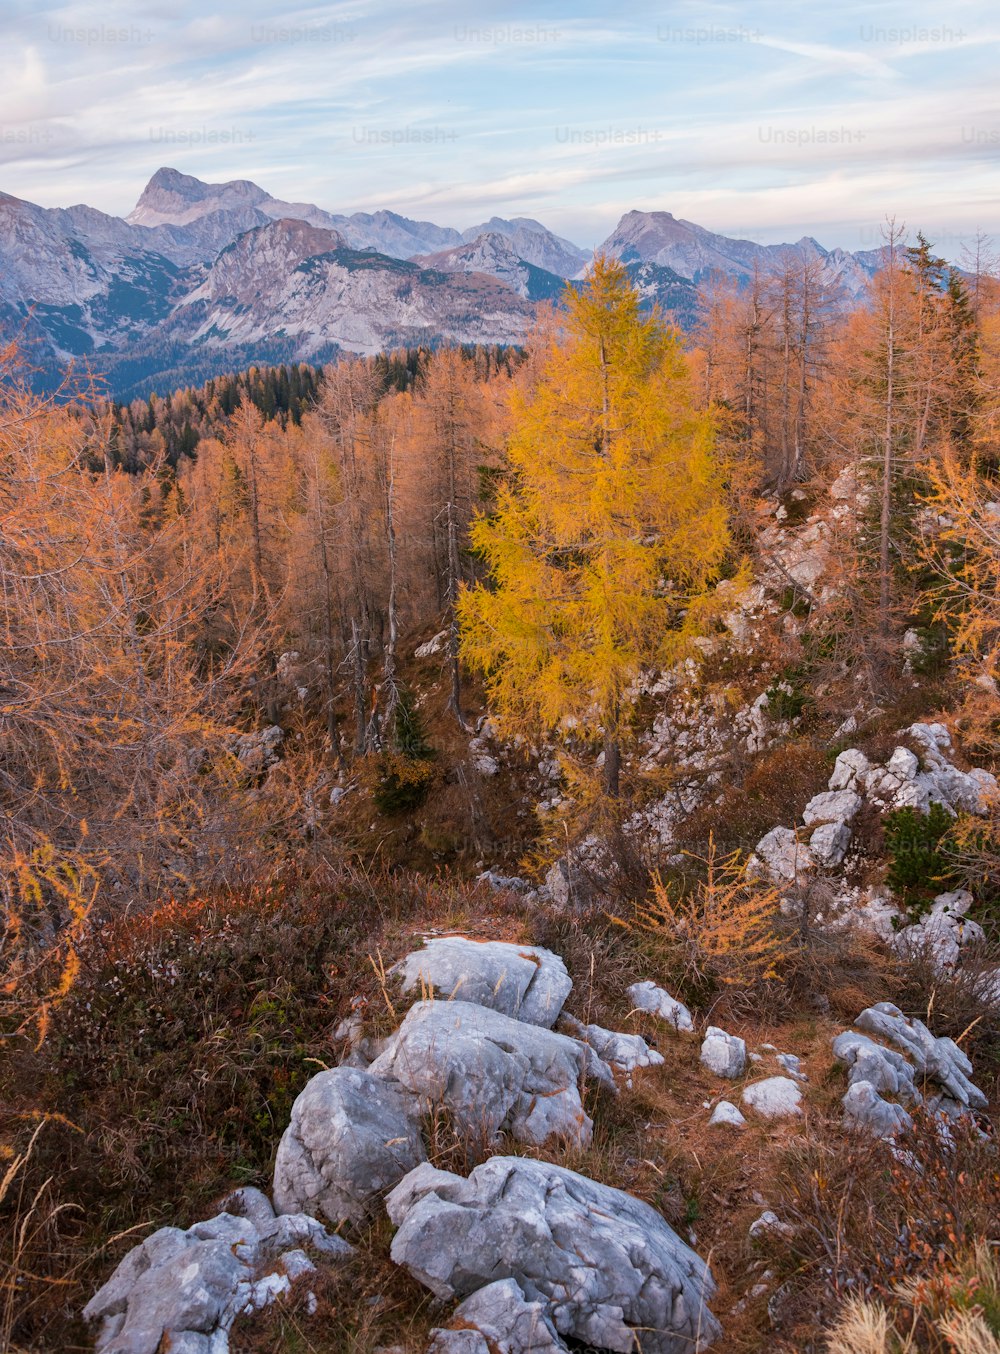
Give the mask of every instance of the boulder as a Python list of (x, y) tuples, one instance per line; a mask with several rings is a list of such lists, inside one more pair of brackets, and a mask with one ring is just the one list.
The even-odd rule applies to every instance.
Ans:
[(921, 1021), (907, 1019), (893, 1003), (883, 1002), (863, 1010), (855, 1022), (858, 1028), (881, 1037), (904, 1053), (923, 1077), (938, 1084), (946, 1095), (963, 1107), (982, 1109), (987, 1107), (987, 1097), (971, 1082), (972, 1064), (955, 1042), (947, 1037), (934, 1037)]
[(422, 1164), (399, 1184), (386, 1201), (389, 1216), (397, 1228), (390, 1255), (441, 1300), (464, 1297), (503, 1277), (515, 1279), (527, 1301), (542, 1303), (558, 1334), (602, 1350), (651, 1354), (690, 1354), (708, 1347), (721, 1331), (707, 1306), (715, 1288), (706, 1264), (675, 1234), (660, 1214), (642, 1201), (556, 1165), (528, 1158), (496, 1157), (477, 1167), (467, 1179)]
[(800, 1105), (802, 1094), (798, 1085), (791, 1078), (782, 1076), (773, 1076), (747, 1086), (742, 1093), (742, 1102), (767, 1120), (800, 1116), (802, 1112)]
[(519, 1141), (540, 1145), (554, 1137), (584, 1146), (590, 1142), (593, 1123), (583, 1109), (579, 1084), (589, 1069), (587, 1049), (576, 1040), (541, 1027), (525, 1024), (488, 1008), (461, 1000), (416, 1002), (369, 1070), (373, 1076), (396, 1081), (417, 1096), (424, 1110), (443, 1105), (461, 1131), (490, 1142), (505, 1128)]
[(274, 1170), (274, 1202), (279, 1213), (321, 1214), (335, 1225), (362, 1222), (378, 1198), (425, 1158), (418, 1123), (417, 1098), (357, 1067), (343, 1066), (313, 1076), (293, 1104), (290, 1123), (279, 1143)]
[(758, 842), (751, 862), (757, 872), (763, 871), (775, 884), (781, 885), (793, 883), (813, 869), (815, 864), (809, 847), (799, 841), (794, 830), (784, 827), (775, 827)]
[(718, 1126), (741, 1127), (746, 1124), (746, 1119), (737, 1107), (729, 1101), (721, 1100), (715, 1107), (709, 1119), (709, 1126)]
[(835, 1037), (832, 1045), (834, 1057), (848, 1068), (849, 1086), (861, 1081), (870, 1084), (875, 1090), (911, 1100), (919, 1100), (920, 1096), (915, 1087), (913, 1066), (902, 1055), (853, 1030), (847, 1030)]
[(960, 961), (962, 948), (967, 944), (985, 939), (981, 925), (965, 916), (972, 903), (972, 896), (967, 890), (958, 890), (939, 895), (918, 922), (899, 930), (892, 938), (893, 947), (904, 956), (927, 956), (937, 970), (944, 971), (954, 969)]
[(668, 1023), (680, 1032), (691, 1032), (694, 1028), (692, 1017), (687, 1007), (673, 997), (663, 989), (650, 981), (645, 981), (632, 985), (628, 990), (628, 997), (635, 1009), (652, 1015)]
[(842, 862), (851, 843), (852, 833), (848, 825), (842, 822), (831, 822), (820, 825), (811, 833), (809, 840), (809, 853), (820, 868), (834, 868)]
[(503, 1279), (479, 1289), (457, 1307), (453, 1315), (450, 1329), (432, 1331), (427, 1354), (568, 1354), (567, 1347), (557, 1333), (542, 1302), (527, 1300), (515, 1279)]
[(737, 1036), (733, 1036), (718, 1027), (709, 1026), (701, 1048), (700, 1061), (718, 1076), (735, 1079), (743, 1075), (746, 1067), (747, 1053), (745, 1041)]
[(843, 789), (838, 791), (830, 791), (818, 794), (807, 803), (803, 812), (803, 822), (808, 826), (835, 823), (848, 823), (854, 818), (861, 807), (862, 798), (851, 789)]
[(829, 791), (839, 791), (854, 790), (856, 785), (863, 785), (865, 777), (870, 768), (870, 762), (863, 752), (852, 748), (841, 752), (836, 759), (833, 772), (828, 783)]
[(885, 1100), (870, 1082), (858, 1080), (851, 1084), (842, 1099), (845, 1123), (850, 1128), (890, 1140), (912, 1126), (912, 1119), (901, 1105)]
[(662, 1065), (665, 1059), (639, 1035), (610, 1031), (595, 1024), (584, 1025), (572, 1017), (564, 1015), (561, 1019), (561, 1027), (568, 1033), (588, 1046), (602, 1062), (622, 1072), (630, 1073), (637, 1068)]
[(431, 993), (444, 999), (454, 998), (493, 1009), (518, 1020), (548, 1028), (553, 1026), (572, 987), (572, 982), (561, 957), (543, 948), (496, 941), (477, 941), (461, 935), (430, 938), (423, 949), (408, 954), (392, 971), (401, 975), (403, 993)]
[(84, 1319), (100, 1323), (95, 1343), (98, 1354), (157, 1354), (165, 1347), (191, 1354), (226, 1354), (229, 1329), (238, 1315), (267, 1306), (280, 1294), (288, 1291), (294, 1279), (315, 1269), (301, 1247), (305, 1245), (335, 1260), (351, 1255), (353, 1249), (339, 1237), (329, 1236), (319, 1221), (301, 1214), (276, 1217), (264, 1195), (255, 1190), (242, 1190), (225, 1202), (244, 1213), (225, 1212), (185, 1230), (165, 1226), (127, 1253), (108, 1280), (84, 1308)]

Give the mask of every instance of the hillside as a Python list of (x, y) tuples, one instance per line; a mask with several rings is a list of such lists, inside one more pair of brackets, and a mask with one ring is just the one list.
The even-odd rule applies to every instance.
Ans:
[[(250, 370), (125, 405), (37, 397), (7, 353), (0, 406), (5, 735), (0, 1093), (2, 1339), (11, 1350), (320, 1354), (676, 1354), (688, 1350), (976, 1354), (996, 1343), (1000, 1096), (1000, 667), (996, 509), (1000, 291), (984, 276), (974, 308), (962, 278), (924, 247), (898, 247), (850, 310), (807, 258), (750, 280), (715, 279), (687, 340), (644, 306), (636, 264), (677, 288), (672, 262), (600, 260), (524, 346), (428, 344), (406, 332), (396, 353)], [(178, 321), (252, 344), (281, 311), (313, 324), (352, 268), (372, 288), (421, 277), (458, 309), (464, 286), (502, 287), (460, 266), (511, 237), (497, 230), (414, 263), (344, 245), (339, 227), (280, 216), (224, 248)], [(180, 197), (150, 195), (147, 213), (235, 211), (252, 186), (199, 196), (183, 184)], [(235, 275), (255, 298), (245, 311), (228, 305)]]

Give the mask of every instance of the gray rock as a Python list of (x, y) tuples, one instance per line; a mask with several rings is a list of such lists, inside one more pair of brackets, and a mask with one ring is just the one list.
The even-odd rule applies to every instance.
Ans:
[(748, 1234), (751, 1238), (759, 1239), (768, 1235), (776, 1235), (788, 1237), (794, 1235), (794, 1228), (787, 1223), (781, 1221), (772, 1210), (766, 1210), (750, 1225)]
[(794, 830), (784, 827), (775, 827), (758, 842), (751, 860), (756, 872), (764, 872), (776, 885), (792, 884), (815, 868), (815, 863), (809, 847), (799, 841)]
[(652, 1015), (670, 1024), (680, 1032), (691, 1032), (694, 1028), (692, 1017), (687, 1007), (673, 997), (663, 989), (650, 981), (633, 984), (628, 990), (628, 997), (635, 1009)]
[(795, 1055), (787, 1053), (778, 1053), (775, 1060), (791, 1077), (804, 1081), (808, 1079), (804, 1075), (801, 1070), (801, 1060)]
[(853, 839), (851, 829), (844, 822), (830, 822), (821, 825), (814, 830), (809, 839), (809, 851), (816, 864), (822, 868), (831, 869), (841, 864)]
[(802, 1112), (800, 1105), (802, 1095), (798, 1085), (791, 1078), (780, 1076), (773, 1076), (747, 1086), (742, 1093), (741, 1101), (767, 1120), (800, 1116)]
[(984, 1093), (971, 1082), (972, 1064), (964, 1053), (950, 1038), (933, 1036), (920, 1020), (908, 1020), (893, 1003), (883, 1002), (868, 1008), (861, 1013), (854, 1023), (861, 1029), (885, 1039), (906, 1054), (921, 1075), (939, 1085), (946, 1094), (961, 1105), (977, 1109), (985, 1109), (988, 1103)]
[(462, 936), (446, 936), (428, 940), (424, 949), (407, 955), (392, 971), (402, 975), (403, 992), (432, 993), (444, 999), (454, 998), (493, 1009), (524, 1022), (549, 1028), (553, 1026), (573, 985), (562, 959), (546, 949), (494, 941), (481, 942)]
[(416, 1003), (369, 1072), (374, 1076), (395, 1080), (417, 1095), (425, 1108), (445, 1106), (462, 1132), (491, 1141), (503, 1127), (518, 1140), (539, 1145), (554, 1137), (585, 1146), (592, 1138), (592, 1122), (581, 1105), (580, 1084), (588, 1069), (587, 1051), (578, 1041), (537, 1026), (524, 1024), (493, 1010), (464, 1001), (425, 1001)]
[(886, 1139), (891, 1139), (912, 1126), (912, 1120), (904, 1108), (898, 1104), (885, 1100), (871, 1083), (859, 1080), (852, 1083), (842, 1099), (845, 1122), (848, 1127)]
[(729, 1078), (737, 1078), (743, 1075), (746, 1067), (747, 1053), (745, 1041), (741, 1038), (730, 1035), (719, 1027), (709, 1026), (701, 1048), (700, 1061), (718, 1076)]
[(746, 1125), (746, 1119), (737, 1107), (730, 1102), (724, 1100), (717, 1103), (709, 1119), (709, 1126), (718, 1126), (741, 1127)]
[(856, 784), (860, 785), (864, 783), (864, 778), (870, 768), (870, 762), (863, 752), (857, 749), (847, 749), (838, 755), (828, 784), (830, 791), (841, 791), (855, 788)]
[(536, 890), (531, 881), (519, 876), (506, 876), (492, 870), (485, 870), (476, 877), (477, 881), (486, 883), (494, 892), (509, 891), (524, 894), (533, 894)]
[[(567, 1348), (552, 1324), (544, 1304), (538, 1301), (528, 1302), (515, 1279), (504, 1279), (477, 1290), (456, 1309), (451, 1322), (458, 1328), (433, 1331), (427, 1354), (485, 1354), (568, 1354)], [(461, 1337), (477, 1336), (482, 1344), (463, 1343)]]
[(955, 968), (960, 961), (962, 949), (965, 945), (985, 939), (982, 926), (965, 916), (972, 903), (972, 895), (965, 889), (942, 894), (935, 898), (929, 911), (916, 923), (901, 929), (892, 936), (891, 943), (898, 953), (909, 956), (927, 956), (939, 971), (947, 971)]
[(430, 1331), (430, 1341), (425, 1354), (492, 1354), (485, 1336), (478, 1329), (466, 1329), (454, 1330), (435, 1328)]
[(261, 1309), (290, 1288), (292, 1279), (315, 1269), (300, 1248), (304, 1243), (334, 1259), (352, 1254), (352, 1248), (339, 1238), (330, 1236), (319, 1222), (302, 1214), (277, 1219), (260, 1190), (239, 1190), (226, 1202), (245, 1211), (245, 1217), (227, 1212), (187, 1229), (162, 1228), (130, 1251), (82, 1312), (86, 1321), (101, 1323), (94, 1343), (98, 1354), (159, 1354), (165, 1336), (170, 1349), (195, 1354), (226, 1354), (229, 1330), (238, 1314)]
[(817, 794), (807, 803), (803, 812), (803, 822), (808, 826), (835, 823), (849, 823), (856, 815), (862, 804), (861, 797), (849, 788)]
[(495, 1157), (475, 1169), (467, 1179), (423, 1165), (406, 1177), (387, 1199), (387, 1210), (397, 1229), (390, 1255), (440, 1299), (466, 1296), (504, 1276), (515, 1279), (527, 1299), (544, 1303), (554, 1328), (563, 1336), (625, 1354), (639, 1347), (646, 1354), (689, 1354), (708, 1347), (721, 1331), (706, 1305), (715, 1289), (706, 1265), (650, 1206), (626, 1194), (549, 1163), (525, 1158)]
[(848, 1083), (867, 1082), (877, 1091), (913, 1100), (920, 1098), (914, 1084), (914, 1071), (912, 1065), (900, 1054), (853, 1030), (846, 1030), (834, 1038), (832, 1046), (834, 1057), (848, 1068)]
[(560, 1022), (561, 1029), (588, 1046), (597, 1056), (600, 1061), (620, 1071), (628, 1073), (642, 1067), (662, 1065), (665, 1059), (639, 1035), (610, 1031), (595, 1024), (585, 1025), (573, 1018), (564, 1014)]
[(376, 1200), (425, 1158), (418, 1125), (418, 1107), (414, 1098), (359, 1068), (344, 1066), (314, 1076), (293, 1103), (290, 1122), (279, 1144), (274, 1169), (274, 1200), (279, 1213), (320, 1213), (335, 1225), (362, 1222)]

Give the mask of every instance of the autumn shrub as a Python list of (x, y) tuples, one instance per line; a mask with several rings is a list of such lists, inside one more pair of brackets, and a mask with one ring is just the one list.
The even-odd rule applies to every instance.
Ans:
[(667, 968), (691, 993), (704, 993), (719, 987), (751, 988), (778, 979), (788, 954), (788, 941), (780, 907), (780, 890), (751, 876), (746, 862), (741, 862), (737, 853), (719, 857), (711, 840), (708, 853), (700, 863), (704, 874), (690, 890), (657, 874), (653, 876), (651, 897), (635, 904), (633, 918), (615, 919), (619, 924), (636, 930), (648, 938), (661, 966)]
[[(48, 1037), (39, 1048), (33, 1030), (9, 1040), (0, 1068), (0, 1137), (21, 1157), (38, 1114), (49, 1118), (20, 1174), (18, 1198), (29, 1202), (46, 1182), (44, 1216), (53, 1217), (18, 1262), (35, 1278), (20, 1283), (12, 1326), (16, 1348), (86, 1348), (77, 1312), (136, 1236), (108, 1243), (133, 1228), (192, 1222), (211, 1213), (214, 1201), (236, 1184), (269, 1185), (273, 1156), (296, 1095), (312, 1075), (335, 1062), (340, 1052), (331, 1035), (348, 1011), (375, 1009), (382, 1000), (377, 976), (363, 958), (391, 931), (396, 953), (416, 926), (469, 911), (467, 890), (408, 877), (329, 868), (242, 893), (180, 899), (140, 914), (92, 915), (78, 943), (79, 965), (71, 992), (52, 1010)], [(53, 1293), (42, 1292), (42, 1280), (61, 1279)], [(10, 1219), (0, 1207), (0, 1232)]]
[(817, 1132), (790, 1145), (776, 1177), (776, 1210), (792, 1227), (781, 1262), (791, 1276), (786, 1288), (784, 1320), (791, 1323), (797, 1310), (807, 1320), (834, 1330), (848, 1301), (882, 1304), (887, 1313), (886, 1327), (911, 1332), (915, 1349), (945, 1352), (951, 1348), (934, 1328), (941, 1318), (956, 1314), (961, 1305), (975, 1306), (976, 1278), (969, 1287), (969, 1261), (982, 1246), (1000, 1243), (1000, 1157), (995, 1136), (967, 1117), (943, 1127), (931, 1112), (918, 1108), (913, 1111), (913, 1127), (892, 1144), (859, 1133), (845, 1138)]

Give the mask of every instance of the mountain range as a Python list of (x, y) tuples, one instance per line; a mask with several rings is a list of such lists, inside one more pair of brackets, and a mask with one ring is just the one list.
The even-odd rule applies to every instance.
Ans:
[[(593, 254), (529, 218), (492, 219), (461, 231), (389, 212), (334, 214), (312, 204), (282, 201), (246, 179), (212, 185), (168, 167), (156, 171), (127, 217), (121, 219), (82, 205), (49, 210), (0, 192), (0, 334), (20, 334), (38, 384), (52, 384), (68, 361), (85, 362), (119, 398), (196, 380), (257, 361), (329, 360), (339, 352), (370, 353), (392, 347), (441, 341), (513, 345), (523, 340), (538, 301), (552, 300), (573, 280), (584, 276)], [(854, 298), (877, 268), (879, 251), (826, 250), (810, 237), (789, 245), (763, 245), (720, 235), (666, 213), (629, 211), (599, 249), (624, 261), (647, 305), (660, 304), (679, 324), (690, 325), (697, 312), (698, 284), (717, 273), (743, 281), (790, 255), (815, 262), (822, 277)]]

